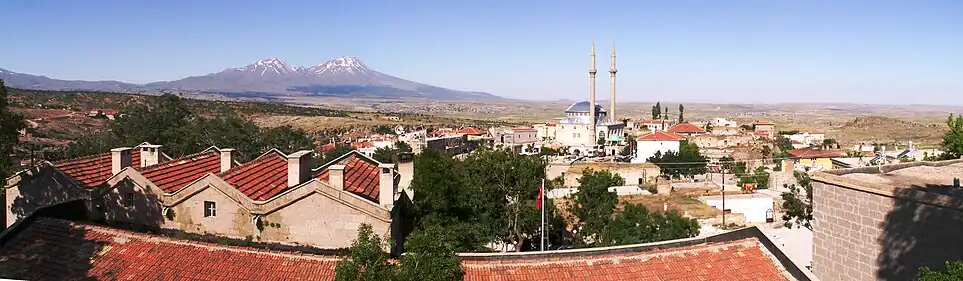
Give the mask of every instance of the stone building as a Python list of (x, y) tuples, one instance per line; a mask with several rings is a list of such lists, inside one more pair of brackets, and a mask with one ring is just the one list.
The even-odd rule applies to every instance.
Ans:
[(625, 181), (625, 185), (642, 185), (653, 181), (661, 175), (661, 169), (656, 165), (649, 163), (614, 163), (577, 163), (573, 164), (562, 174), (565, 187), (579, 187), (579, 180), (586, 169), (595, 170), (607, 170), (622, 177)]
[(937, 162), (920, 162), (819, 172), (813, 175), (813, 260), (812, 271), (820, 280), (915, 280), (921, 266), (941, 269), (947, 260), (959, 260), (963, 255), (963, 242), (959, 239), (963, 234), (963, 190), (958, 183), (963, 174), (963, 159)]
[[(306, 245), (318, 248), (332, 249), (347, 247), (355, 237), (360, 223), (369, 223), (380, 237), (399, 239), (391, 228), (393, 205), (403, 196), (399, 184), (401, 178), (394, 164), (382, 164), (355, 150), (314, 170), (311, 150), (286, 154), (274, 149), (243, 165), (234, 161), (232, 149), (211, 148), (199, 153), (163, 162), (143, 159), (153, 157), (148, 150), (117, 148), (109, 154), (76, 159), (44, 167), (43, 173), (32, 175), (21, 173), (7, 181), (7, 214), (9, 224), (29, 214), (23, 206), (41, 207), (79, 199), (87, 204), (88, 217), (93, 220), (128, 225), (166, 232), (182, 232), (279, 244)], [(41, 191), (37, 195), (25, 196), (19, 190)], [(49, 198), (45, 202), (33, 203), (28, 198)], [(161, 155), (159, 146), (150, 146), (156, 155)], [(59, 196), (37, 196), (57, 193)], [(137, 161), (145, 164), (132, 166)]]

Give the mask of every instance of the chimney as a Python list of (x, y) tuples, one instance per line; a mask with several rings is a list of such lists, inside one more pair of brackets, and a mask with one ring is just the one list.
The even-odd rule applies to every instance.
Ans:
[(160, 160), (161, 156), (161, 145), (140, 145), (140, 160), (139, 167), (145, 167), (158, 164)]
[(111, 169), (112, 175), (115, 175), (125, 168), (132, 166), (132, 149), (128, 147), (122, 147), (118, 148), (111, 149)]
[(331, 165), (327, 168), (329, 171), (329, 184), (333, 187), (339, 190), (344, 190), (344, 175), (345, 165)]
[(220, 157), (220, 172), (224, 172), (232, 168), (234, 163), (233, 156), (235, 150), (230, 148), (223, 148), (219, 149)]
[(401, 178), (398, 188), (400, 193), (400, 190), (404, 190), (409, 197), (409, 198), (413, 198), (413, 193), (410, 187), (411, 182), (413, 179), (414, 172), (413, 167), (413, 154), (409, 153), (403, 153), (399, 154), (398, 161), (398, 172)]
[(393, 206), (395, 199), (396, 187), (394, 182), (395, 168), (395, 164), (391, 163), (386, 164), (379, 164), (380, 173), (379, 180), (379, 203), (389, 209)]
[(312, 151), (306, 150), (300, 150), (302, 151), (295, 152), (287, 156), (288, 176), (288, 187), (294, 187), (310, 180), (312, 174), (311, 170), (312, 158)]

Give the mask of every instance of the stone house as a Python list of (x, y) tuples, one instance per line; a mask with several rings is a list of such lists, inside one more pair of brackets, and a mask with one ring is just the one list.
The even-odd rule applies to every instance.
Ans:
[(700, 127), (690, 123), (680, 123), (673, 126), (666, 131), (671, 133), (685, 137), (691, 137), (701, 135), (706, 133), (704, 129)]
[(650, 182), (654, 182), (661, 174), (661, 169), (656, 165), (649, 163), (577, 163), (571, 165), (562, 175), (564, 182), (564, 186), (569, 187), (578, 187), (580, 179), (586, 169), (593, 170), (607, 170), (622, 177), (625, 181), (625, 186), (634, 185), (642, 185)]
[(159, 150), (159, 146), (147, 143), (143, 143), (135, 147), (116, 150), (109, 152), (55, 162), (42, 162), (29, 169), (18, 172), (4, 181), (4, 219), (3, 226), (7, 227), (41, 207), (49, 206), (71, 201), (91, 198), (95, 189), (102, 187), (108, 178), (119, 173), (125, 168), (129, 167), (142, 168), (171, 160), (171, 158)]

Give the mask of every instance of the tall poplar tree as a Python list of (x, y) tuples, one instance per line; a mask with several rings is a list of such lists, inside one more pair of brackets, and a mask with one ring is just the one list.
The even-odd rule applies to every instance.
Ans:
[(0, 80), (0, 181), (5, 180), (15, 165), (9, 155), (13, 153), (14, 146), (19, 142), (19, 131), (24, 128), (23, 116), (9, 111), (8, 106), (8, 101), (7, 92), (3, 80)]

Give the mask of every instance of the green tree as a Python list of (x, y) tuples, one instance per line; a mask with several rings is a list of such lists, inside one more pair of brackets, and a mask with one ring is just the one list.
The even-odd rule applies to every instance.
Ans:
[[(609, 187), (625, 185), (624, 178), (607, 170), (598, 171), (586, 169), (579, 180), (579, 189), (573, 196), (573, 200), (568, 211), (578, 219), (576, 226), (577, 231), (575, 243), (576, 246), (593, 246), (592, 242), (586, 241), (610, 241), (610, 237), (604, 237), (608, 233), (606, 228), (615, 212), (617, 201), (617, 195), (613, 192), (609, 191)], [(609, 243), (601, 242), (606, 245)]]
[(19, 143), (19, 131), (24, 128), (24, 120), (22, 116), (18, 114), (9, 111), (8, 106), (7, 88), (5, 86), (3, 80), (0, 80), (0, 181), (5, 181), (12, 170), (14, 165), (13, 161), (8, 156), (14, 152), (14, 146)]
[(661, 118), (662, 114), (660, 102), (657, 102), (654, 106), (653, 104), (651, 111), (652, 119), (656, 119), (657, 120)]
[(947, 120), (947, 124), (951, 130), (943, 135), (943, 140), (941, 144), (944, 150), (943, 158), (952, 159), (960, 158), (963, 154), (963, 115), (959, 115), (955, 116), (951, 113)]
[(393, 163), (397, 162), (397, 157), (398, 151), (390, 147), (381, 147), (376, 149), (374, 153), (372, 158), (379, 162), (384, 163)]
[(371, 226), (367, 224), (362, 224), (359, 228), (357, 237), (349, 249), (348, 254), (343, 260), (339, 262), (335, 269), (335, 280), (340, 281), (377, 281), (392, 280), (396, 278), (396, 268), (388, 261), (389, 255), (383, 251), (383, 245), (378, 235), (374, 234)]
[(662, 168), (662, 174), (667, 177), (691, 177), (695, 175), (703, 174), (707, 172), (706, 168), (708, 161), (699, 151), (699, 147), (695, 144), (684, 140), (680, 142), (680, 147), (679, 151), (657, 152), (651, 157), (646, 160)]
[(412, 234), (406, 238), (405, 245), (407, 252), (401, 256), (399, 263), (399, 271), (395, 280), (421, 280), (430, 281), (463, 280), (464, 272), (461, 262), (455, 251), (456, 247), (452, 240), (450, 231), (437, 226), (433, 226)]
[(684, 115), (684, 106), (681, 104), (679, 104), (679, 112), (678, 121), (680, 124), (685, 122)]
[(782, 194), (783, 203), (782, 208), (786, 211), (782, 217), (786, 227), (801, 226), (806, 228), (812, 230), (811, 222), (813, 218), (813, 193), (811, 180), (808, 174), (798, 171), (793, 173), (797, 183), (792, 185), (783, 185), (791, 191)]
[(329, 162), (348, 153), (353, 150), (351, 147), (343, 145), (338, 145), (333, 148), (323, 153), (324, 162)]
[(946, 261), (946, 271), (937, 271), (923, 265), (920, 269), (920, 273), (918, 281), (963, 281), (963, 262), (959, 261)]
[(413, 151), (411, 146), (407, 143), (402, 141), (397, 141), (394, 143), (394, 147), (398, 150), (399, 153), (410, 153)]
[(692, 237), (699, 235), (699, 223), (694, 219), (686, 219), (673, 210), (666, 213), (651, 212), (644, 206), (640, 204), (625, 204), (620, 212), (616, 214), (609, 224), (609, 230), (608, 240), (601, 242), (607, 246), (654, 242)]

